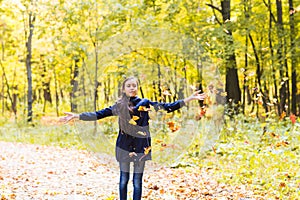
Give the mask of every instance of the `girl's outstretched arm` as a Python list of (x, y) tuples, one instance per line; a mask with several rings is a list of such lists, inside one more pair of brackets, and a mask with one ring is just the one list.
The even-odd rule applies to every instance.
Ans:
[(204, 93), (199, 93), (201, 92), (200, 90), (195, 92), (192, 94), (192, 95), (184, 99), (184, 103), (186, 103), (186, 104), (191, 101), (194, 100), (203, 100), (208, 96)]
[(77, 114), (70, 112), (65, 112), (66, 116), (60, 118), (59, 121), (65, 123), (66, 123), (74, 119), (77, 119), (75, 120), (79, 119), (79, 114)]

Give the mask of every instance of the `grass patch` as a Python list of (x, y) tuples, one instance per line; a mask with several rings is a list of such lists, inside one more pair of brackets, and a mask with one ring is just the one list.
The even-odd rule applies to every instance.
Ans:
[(47, 126), (40, 124), (36, 124), (33, 126), (20, 126), (13, 123), (7, 123), (0, 127), (0, 140), (8, 142), (18, 142), (30, 144), (36, 144), (48, 146), (56, 146), (70, 148), (82, 149), (86, 149), (81, 140), (79, 136), (73, 131), (73, 127), (68, 125), (55, 125)]
[[(300, 139), (300, 126), (298, 122), (293, 124), (288, 120), (272, 120), (265, 122), (260, 122), (256, 120), (252, 120), (246, 119), (240, 116), (239, 119), (228, 120), (224, 128), (221, 133), (221, 137), (214, 147), (214, 150), (209, 151), (204, 157), (194, 158), (196, 157), (188, 157), (186, 162), (192, 162), (197, 163), (202, 167), (212, 170), (220, 182), (237, 186), (244, 185), (251, 186), (256, 195), (265, 199), (298, 199), (300, 195), (300, 153), (299, 149)], [(190, 155), (195, 151), (191, 149)]]

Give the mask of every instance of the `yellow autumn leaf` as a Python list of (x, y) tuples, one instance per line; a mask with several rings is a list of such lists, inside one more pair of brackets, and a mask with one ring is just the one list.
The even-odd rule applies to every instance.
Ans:
[(148, 109), (144, 106), (139, 106), (138, 111), (146, 111)]
[(140, 118), (137, 116), (133, 116), (132, 119), (134, 120), (138, 120)]
[(226, 97), (227, 96), (227, 92), (223, 92), (222, 91), (221, 96)]
[(130, 119), (129, 124), (136, 125), (137, 123), (132, 119)]
[(285, 81), (289, 80), (289, 78), (287, 77), (283, 77), (282, 80)]
[(147, 155), (148, 155), (151, 150), (151, 146), (144, 148), (144, 154)]
[(155, 142), (158, 143), (162, 143), (163, 141), (158, 139), (157, 138)]
[(132, 116), (132, 119), (130, 119), (129, 123), (133, 125), (137, 125), (138, 124), (134, 121), (139, 119), (139, 117), (137, 116)]

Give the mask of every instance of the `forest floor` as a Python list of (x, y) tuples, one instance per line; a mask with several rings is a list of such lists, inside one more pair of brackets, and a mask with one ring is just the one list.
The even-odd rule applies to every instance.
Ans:
[[(92, 199), (109, 200), (118, 199), (118, 184), (119, 174), (117, 164), (113, 157), (105, 155), (99, 155), (83, 150), (79, 150), (49, 146), (44, 146), (18, 143), (0, 142), (0, 196), (1, 200), (12, 199), (18, 199), (23, 200), (32, 199), (36, 200), (53, 199), (81, 200)], [(206, 199), (237, 199), (241, 200), (260, 199), (251, 189), (244, 185), (238, 186), (230, 186), (222, 183), (218, 183), (209, 169), (203, 169), (195, 167), (183, 168), (172, 168), (155, 165), (152, 161), (146, 164), (147, 171), (145, 171), (143, 189), (143, 199), (155, 200), (162, 199), (168, 200), (187, 199), (191, 200)], [(132, 185), (130, 182), (129, 187), (129, 195), (132, 196)]]

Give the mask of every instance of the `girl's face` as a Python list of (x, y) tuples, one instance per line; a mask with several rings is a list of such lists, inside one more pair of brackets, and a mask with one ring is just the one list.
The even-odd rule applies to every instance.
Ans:
[(124, 91), (122, 92), (125, 92), (126, 96), (131, 97), (133, 97), (137, 95), (138, 87), (137, 81), (134, 79), (130, 79), (126, 81), (124, 85)]

